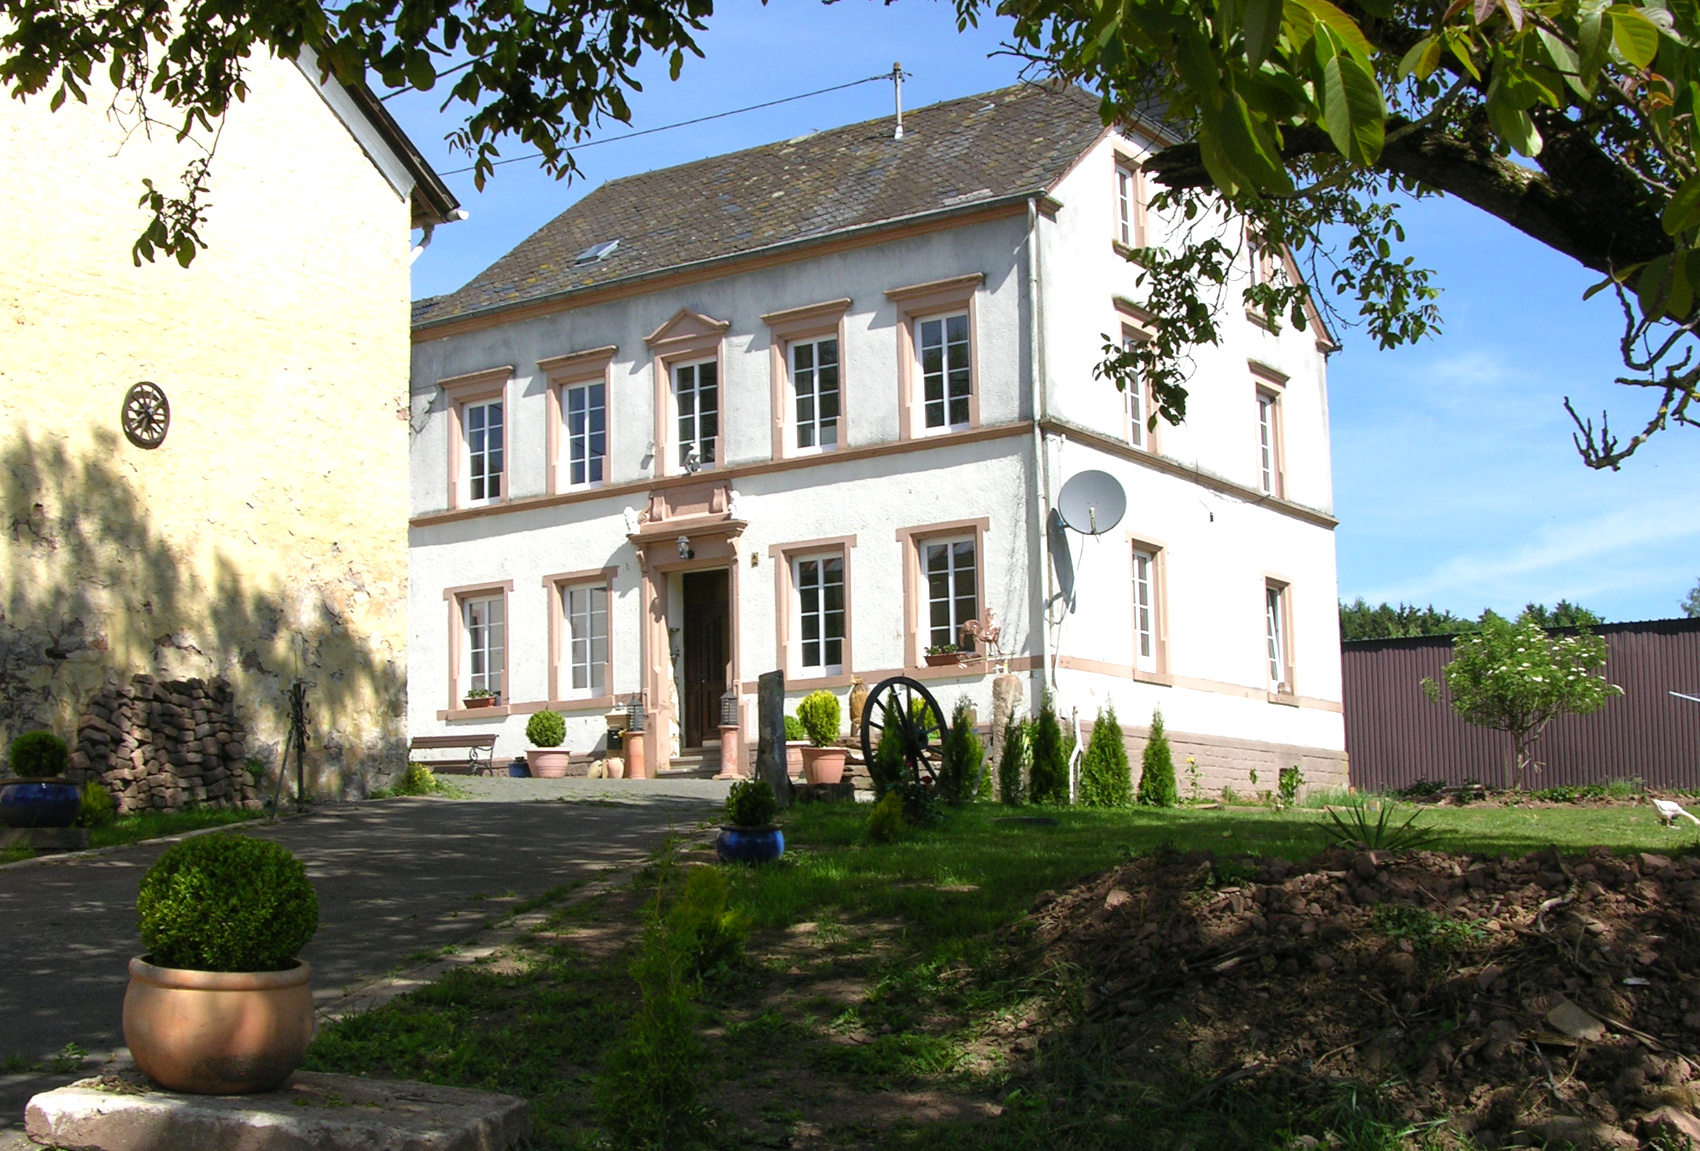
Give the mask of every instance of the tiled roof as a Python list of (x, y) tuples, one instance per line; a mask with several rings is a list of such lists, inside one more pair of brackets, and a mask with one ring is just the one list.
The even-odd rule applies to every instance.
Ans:
[[(1021, 85), (904, 112), (904, 139), (894, 141), (890, 116), (722, 156), (614, 180), (595, 189), (456, 292), (415, 302), (415, 325), (515, 305), (662, 270), (936, 211), (1048, 189), (1103, 130), (1095, 96), (1076, 88)], [(574, 259), (594, 245), (618, 239), (618, 248), (605, 259), (575, 267)]]

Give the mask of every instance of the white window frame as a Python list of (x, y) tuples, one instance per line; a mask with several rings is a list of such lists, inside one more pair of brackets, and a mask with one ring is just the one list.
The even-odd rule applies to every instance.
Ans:
[(1125, 247), (1136, 248), (1142, 245), (1140, 210), (1140, 173), (1138, 167), (1125, 160), (1119, 159), (1115, 165), (1116, 241)]
[[(719, 378), (719, 363), (716, 357), (673, 363), (670, 368), (674, 409), (675, 447), (677, 451), (677, 465), (682, 472), (688, 451), (694, 444), (698, 449), (700, 470), (711, 470), (719, 463), (721, 433), (721, 382)], [(705, 368), (712, 372), (714, 433), (705, 439), (702, 434), (703, 409), (701, 403), (703, 391), (702, 373)], [(683, 400), (688, 391), (691, 398), (691, 414), (687, 417)], [(692, 435), (686, 438), (686, 419), (691, 421)], [(690, 383), (686, 388), (687, 373)]]
[[(792, 389), (791, 400), (794, 450), (798, 455), (835, 451), (842, 443), (843, 388), (841, 344), (837, 333), (790, 341), (786, 351)], [(830, 418), (832, 443), (824, 443), (822, 434), (828, 421), (821, 413), (823, 396), (822, 375), (830, 367), (833, 414)], [(820, 352), (825, 345), (831, 345), (833, 362), (823, 367)], [(806, 398), (814, 411), (812, 418), (806, 419), (802, 410)], [(808, 367), (799, 364), (799, 353), (809, 351)], [(804, 444), (805, 435), (814, 442)]]
[[(1127, 437), (1131, 446), (1149, 451), (1150, 432), (1146, 424), (1145, 382), (1142, 375), (1123, 389), (1124, 406), (1128, 424)], [(1145, 341), (1138, 334), (1123, 330), (1123, 351), (1129, 351)]]
[(1264, 586), (1264, 607), (1266, 638), (1266, 655), (1269, 690), (1273, 693), (1283, 695), (1292, 694), (1292, 684), (1289, 615), (1289, 586), (1269, 579)]
[[(965, 651), (971, 649), (972, 637), (962, 636), (962, 626), (970, 620), (979, 618), (984, 606), (980, 602), (980, 566), (983, 562), (978, 537), (972, 534), (920, 537), (916, 542), (922, 585), (920, 631), (925, 639), (923, 650), (950, 644), (960, 645)], [(942, 601), (934, 594), (932, 561), (934, 548), (945, 548), (946, 563), (943, 574), (947, 582), (947, 594)], [(938, 638), (933, 608), (941, 602), (945, 604), (950, 637), (942, 641)], [(960, 615), (961, 583), (965, 578), (968, 582), (969, 594), (972, 598), (972, 609), (967, 615)], [(970, 567), (959, 566), (957, 547), (967, 544), (972, 558)]]
[[(564, 446), (562, 462), (566, 488), (598, 487), (608, 481), (608, 414), (606, 382), (601, 377), (580, 382), (561, 385), (560, 397)], [(573, 429), (574, 414), (583, 414), (584, 425), (578, 432)], [(601, 430), (591, 430), (592, 415), (600, 412)], [(574, 412), (574, 396), (583, 396), (581, 413)], [(583, 470), (582, 478), (575, 478), (575, 469)]]
[[(506, 665), (506, 595), (500, 592), (489, 594), (473, 594), (460, 598), (461, 632), (461, 680), (458, 693), (464, 697), (469, 691), (483, 689), (500, 698), (504, 696), (505, 686), (503, 682)], [(483, 609), (483, 622), (474, 620), (479, 608)], [(475, 668), (481, 656), (483, 664), (482, 672)]]
[[(609, 665), (610, 623), (609, 605), (610, 589), (606, 582), (563, 583), (556, 586), (561, 616), (560, 641), (561, 649), (557, 656), (562, 681), (556, 686), (562, 700), (597, 698), (610, 694), (606, 678)], [(581, 611), (574, 603), (576, 597), (583, 597), (584, 605)], [(600, 636), (596, 633), (600, 621)]]
[[(971, 428), (974, 419), (973, 400), (974, 374), (973, 367), (974, 345), (971, 313), (967, 308), (917, 317), (913, 322), (922, 434), (944, 434)], [(933, 374), (927, 370), (928, 326), (938, 324), (940, 370)], [(937, 402), (941, 423), (932, 423), (934, 403), (928, 396), (929, 380), (937, 378), (941, 395)], [(950, 338), (951, 321), (961, 321), (961, 336), (959, 340)], [(962, 404), (963, 414), (960, 421), (951, 419), (951, 409), (956, 402)], [(959, 365), (952, 365), (951, 351), (959, 346), (963, 357)], [(963, 385), (959, 394), (955, 394), (956, 383)]]
[(1139, 671), (1154, 673), (1160, 671), (1160, 625), (1158, 595), (1159, 566), (1157, 551), (1137, 544), (1132, 549), (1132, 580), (1134, 667)]
[[(467, 506), (476, 506), (500, 501), (504, 496), (507, 448), (505, 396), (493, 397), (468, 401), (461, 405), (462, 497)], [(492, 453), (489, 443), (490, 433), (490, 415), (493, 408), (496, 416), (496, 437), (499, 441)], [(474, 438), (483, 436), (483, 449), (474, 448)], [(474, 494), (479, 481), (484, 485), (484, 494)], [(491, 467), (491, 455), (495, 456), (495, 467)], [(477, 469), (481, 460), (482, 470)]]
[(1258, 487), (1265, 494), (1278, 497), (1282, 494), (1281, 455), (1280, 394), (1270, 389), (1259, 387), (1257, 391), (1258, 461)]
[[(845, 652), (848, 642), (848, 591), (847, 558), (843, 549), (828, 551), (801, 553), (789, 557), (791, 588), (791, 665), (801, 679), (843, 675), (845, 667)], [(835, 612), (826, 605), (826, 590), (837, 585), (839, 607)], [(811, 584), (805, 580), (805, 568), (813, 564), (819, 572), (819, 583)], [(828, 661), (828, 646), (835, 639), (838, 645), (838, 661)], [(806, 635), (811, 616), (818, 629), (818, 637), (812, 641)], [(838, 568), (836, 585), (827, 581), (828, 569), (834, 563)], [(817, 646), (817, 662), (810, 664), (808, 660), (810, 642)], [(811, 612), (806, 602), (810, 590), (816, 591), (815, 609)], [(832, 634), (831, 625), (834, 614), (837, 618), (837, 635)]]

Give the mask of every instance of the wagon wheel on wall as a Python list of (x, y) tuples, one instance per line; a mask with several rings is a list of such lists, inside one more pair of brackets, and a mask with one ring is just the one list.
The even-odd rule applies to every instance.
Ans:
[(880, 681), (870, 692), (863, 709), (861, 731), (863, 761), (873, 774), (875, 753), (886, 727), (888, 711), (900, 734), (906, 771), (911, 780), (929, 787), (936, 783), (942, 763), (943, 724), (942, 713), (936, 700), (922, 684), (910, 678), (899, 676)]

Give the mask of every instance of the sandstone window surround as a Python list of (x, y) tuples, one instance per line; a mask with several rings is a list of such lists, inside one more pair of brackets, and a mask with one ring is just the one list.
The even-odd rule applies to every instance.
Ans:
[(1292, 642), (1293, 635), (1292, 590), (1290, 581), (1278, 576), (1266, 575), (1263, 582), (1264, 614), (1269, 701), (1296, 706), (1297, 700)]
[(550, 706), (568, 710), (608, 710), (614, 706), (612, 624), (613, 586), (618, 567), (550, 574), (541, 578), (549, 598), (548, 673), (548, 694)]
[[(1149, 419), (1156, 411), (1155, 396), (1146, 379), (1141, 375), (1136, 388), (1123, 389), (1123, 437), (1131, 446), (1160, 455), (1162, 420), (1158, 419), (1153, 427)], [(1120, 296), (1112, 300), (1120, 328), (1122, 349), (1129, 350), (1154, 338), (1153, 326), (1154, 318), (1147, 310)]]
[(1135, 158), (1117, 149), (1113, 166), (1114, 227), (1113, 240), (1122, 249), (1135, 249), (1145, 246), (1146, 219), (1142, 167)]
[[(851, 552), (856, 546), (855, 534), (775, 544), (769, 548), (775, 573), (776, 645), (777, 666), (786, 669), (788, 689), (847, 688), (853, 668), (851, 610)], [(832, 659), (835, 621), (837, 630), (837, 660)], [(831, 592), (836, 581), (836, 598)]]
[(1129, 533), (1127, 537), (1130, 550), (1130, 590), (1132, 605), (1133, 679), (1160, 683), (1170, 682), (1167, 586), (1167, 549), (1161, 542)]
[(1282, 398), (1288, 377), (1272, 368), (1253, 362), (1250, 367), (1255, 389), (1257, 424), (1257, 489), (1278, 499), (1285, 498), (1284, 463), (1284, 418)]
[(539, 360), (536, 364), (547, 382), (546, 487), (547, 494), (599, 486), (608, 482), (612, 380), (612, 363), (618, 347), (610, 345)]
[[(961, 644), (960, 626), (970, 618), (978, 618), (985, 608), (985, 534), (991, 529), (988, 516), (897, 529), (896, 538), (903, 552), (904, 626), (904, 656), (906, 668), (920, 667), (926, 647), (949, 643)], [(950, 629), (950, 638), (942, 638), (941, 628)], [(966, 555), (955, 545), (969, 545)], [(935, 605), (943, 605), (943, 610), (935, 614)], [(970, 574), (964, 559), (973, 565)], [(929, 558), (941, 561), (934, 565)]]
[[(682, 309), (644, 340), (651, 352), (654, 387), (654, 442), (653, 472), (656, 477), (686, 473), (680, 436), (683, 429), (701, 444), (705, 430), (696, 403), (704, 398), (705, 376), (711, 377), (715, 416), (712, 432), (715, 460), (701, 460), (704, 471), (714, 463), (724, 463), (725, 430), (723, 337), (730, 326), (730, 320), (716, 320), (687, 309)], [(691, 369), (683, 374), (693, 408), (688, 413), (681, 411), (676, 373), (685, 368)], [(698, 370), (703, 365), (709, 365), (709, 374)], [(682, 418), (688, 415), (688, 429)]]
[(761, 318), (769, 329), (772, 429), (772, 458), (779, 459), (836, 450), (846, 445), (848, 427), (844, 319), (852, 300), (843, 298), (765, 314)]
[[(506, 715), (509, 695), (509, 626), (511, 619), (509, 600), (514, 585), (512, 579), (448, 588), (442, 593), (448, 606), (448, 708), (439, 718)], [(467, 691), (484, 689), (500, 697), (497, 708), (464, 709), (461, 705)]]
[(508, 433), (508, 406), (505, 401), (507, 386), (515, 368), (511, 365), (503, 365), (437, 381), (446, 396), (449, 420), (448, 483), (448, 508), (454, 509), (503, 503), (509, 498), (507, 479)]
[(980, 424), (977, 335), (977, 295), (985, 275), (974, 273), (885, 292), (897, 311), (899, 435), (904, 440), (977, 428)]

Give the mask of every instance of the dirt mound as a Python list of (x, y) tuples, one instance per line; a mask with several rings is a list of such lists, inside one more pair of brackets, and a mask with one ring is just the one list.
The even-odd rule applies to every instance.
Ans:
[(1066, 893), (1039, 897), (1032, 919), (1039, 962), (1078, 970), (1088, 990), (1075, 1018), (1056, 1021), (1059, 1040), (1112, 1052), (1126, 1069), (1184, 1066), (1209, 1091), (1248, 1080), (1262, 1090), (1302, 1090), (1343, 1078), (1383, 1083), (1386, 1096), (1412, 1121), (1443, 1119), (1482, 1145), (1681, 1146), (1685, 1135), (1700, 1149), (1700, 1066), (1688, 1057), (1700, 1032), (1700, 857), (1618, 856), (1599, 848), (1581, 858), (1540, 851), (1519, 859), (1437, 853), (1330, 852), (1307, 862), (1174, 854), (1143, 858)]

